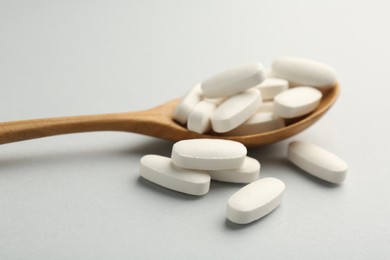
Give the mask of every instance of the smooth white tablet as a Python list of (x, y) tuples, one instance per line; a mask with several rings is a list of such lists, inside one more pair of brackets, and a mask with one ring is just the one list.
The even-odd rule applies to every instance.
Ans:
[(278, 129), (284, 127), (285, 125), (284, 119), (276, 115), (272, 112), (258, 112), (255, 114), (240, 126), (225, 134), (231, 136), (248, 135), (266, 132)]
[(202, 93), (201, 88), (199, 83), (188, 92), (177, 106), (173, 116), (174, 120), (184, 125), (186, 124), (188, 117), (194, 108), (202, 99)]
[(224, 101), (226, 100), (226, 97), (221, 97), (223, 98), (205, 98), (202, 100), (208, 100), (206, 101), (212, 102), (218, 106), (219, 105)]
[(210, 98), (222, 97), (231, 96), (244, 91), (259, 84), (266, 78), (264, 70), (263, 65), (259, 63), (254, 64), (246, 65), (230, 69), (207, 79), (202, 82), (201, 86), (204, 96)]
[(282, 57), (273, 61), (272, 66), (272, 70), (273, 76), (283, 78), (289, 81), (294, 85), (304, 85), (316, 87), (321, 88), (327, 88), (333, 86), (336, 82), (336, 74), (334, 69), (327, 65), (316, 61), (304, 58), (294, 57)]
[(238, 224), (246, 224), (254, 221), (266, 215), (276, 208), (281, 202), (283, 193), (285, 189), (284, 183), (278, 179), (274, 178), (264, 178), (247, 185), (232, 195), (228, 201), (227, 214), (227, 218), (231, 221)]
[(259, 176), (260, 172), (260, 163), (255, 159), (250, 157), (246, 157), (244, 162), (242, 166), (238, 168), (234, 169), (223, 170), (207, 171), (210, 176), (212, 180), (215, 180), (223, 182), (238, 183), (249, 183), (257, 180)]
[(191, 131), (202, 134), (207, 132), (212, 129), (211, 128), (211, 123), (210, 119), (217, 106), (215, 102), (213, 101), (207, 100), (203, 100), (197, 104), (190, 114), (188, 118), (187, 124), (187, 128)]
[(239, 168), (244, 162), (247, 152), (247, 150), (245, 146), (238, 142), (234, 141), (219, 139), (191, 139), (180, 141), (174, 144), (171, 158), (173, 163), (180, 167), (191, 169), (206, 170), (219, 170)]
[(318, 90), (314, 88), (305, 86), (302, 86), (289, 89), (277, 95), (274, 99), (274, 110), (275, 114), (281, 117), (286, 118), (293, 118), (305, 115), (311, 112), (317, 108), (319, 104), (322, 97), (322, 93)]
[(265, 101), (265, 102), (263, 101), (261, 105), (257, 111), (258, 112), (273, 112), (274, 110), (274, 105), (273, 101)]
[(170, 158), (157, 155), (146, 155), (141, 158), (140, 165), (140, 173), (142, 177), (156, 184), (172, 190), (192, 195), (204, 195), (209, 191), (210, 181), (210, 177), (207, 173), (200, 171), (184, 169), (176, 166), (172, 163)]
[(260, 91), (256, 89), (251, 89), (246, 91), (239, 94), (233, 96), (224, 101), (215, 111), (211, 118), (211, 122), (212, 128), (215, 132), (220, 133), (227, 132), (237, 127), (243, 123), (255, 113), (262, 103), (262, 99)]
[(328, 151), (318, 146), (308, 143), (297, 141), (293, 141), (295, 142), (290, 143), (288, 149), (288, 159), (293, 163), (303, 170), (314, 176), (332, 183), (339, 184), (345, 180), (348, 168), (348, 165), (341, 159), (335, 155)]
[(288, 89), (289, 85), (288, 81), (284, 79), (274, 78), (267, 78), (260, 84), (256, 86), (261, 92), (263, 101), (264, 100), (272, 100), (276, 95), (285, 90)]

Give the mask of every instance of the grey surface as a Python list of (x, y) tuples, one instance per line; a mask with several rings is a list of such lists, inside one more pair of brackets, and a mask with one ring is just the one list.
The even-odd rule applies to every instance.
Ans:
[[(273, 58), (285, 55), (309, 57), (332, 65), (338, 73), (342, 92), (336, 104), (317, 124), (295, 137), (270, 146), (250, 150), (249, 154), (262, 162), (261, 176), (275, 176), (286, 183), (287, 188), (282, 205), (270, 215), (250, 225), (238, 226), (225, 221), (226, 199), (242, 186), (213, 182), (209, 194), (200, 198), (182, 195), (158, 187), (140, 178), (138, 171), (140, 156), (150, 153), (169, 155), (172, 143), (134, 134), (111, 132), (67, 135), (0, 146), (0, 259), (389, 259), (390, 226), (389, 99), (390, 22), (388, 1), (130, 1), (0, 1), (0, 121), (70, 115), (143, 110), (182, 95), (195, 83), (223, 69), (259, 60), (269, 67)], [(343, 158), (351, 166), (346, 182), (340, 186), (333, 186), (306, 175), (286, 161), (286, 147), (290, 140), (302, 140), (319, 144)]]

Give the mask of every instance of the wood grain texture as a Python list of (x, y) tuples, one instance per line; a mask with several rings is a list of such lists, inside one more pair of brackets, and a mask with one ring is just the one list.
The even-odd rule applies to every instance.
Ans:
[(203, 135), (188, 131), (186, 128), (173, 121), (172, 116), (179, 99), (174, 100), (148, 110), (137, 112), (133, 112), (110, 114), (92, 115), (65, 117), (41, 119), (28, 120), (0, 123), (0, 144), (3, 144), (32, 139), (65, 134), (76, 133), (100, 131), (122, 131), (136, 133), (174, 141), (197, 138), (220, 138), (238, 141), (249, 147), (254, 147), (272, 143), (288, 138), (302, 131), (317, 121), (335, 102), (339, 94), (340, 89), (338, 84), (325, 93), (320, 104), (315, 111), (296, 122), (289, 122), (286, 127), (272, 131), (263, 133), (243, 136), (224, 136), (216, 134), (208, 135)]

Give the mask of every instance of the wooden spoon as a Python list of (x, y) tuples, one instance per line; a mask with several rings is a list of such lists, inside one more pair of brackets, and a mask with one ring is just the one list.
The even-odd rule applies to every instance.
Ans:
[(0, 144), (3, 144), (32, 139), (64, 134), (75, 133), (98, 131), (122, 131), (136, 133), (160, 138), (172, 141), (177, 141), (185, 139), (202, 138), (220, 138), (232, 140), (240, 142), (248, 147), (255, 147), (276, 142), (292, 136), (304, 130), (318, 120), (335, 102), (339, 94), (339, 85), (337, 84), (324, 94), (320, 104), (314, 112), (295, 122), (288, 123), (287, 126), (276, 130), (263, 133), (241, 136), (203, 135), (192, 132), (175, 122), (172, 118), (173, 113), (180, 100), (177, 99), (151, 109), (145, 111), (96, 115), (90, 115), (54, 118), (17, 121), (0, 123)]

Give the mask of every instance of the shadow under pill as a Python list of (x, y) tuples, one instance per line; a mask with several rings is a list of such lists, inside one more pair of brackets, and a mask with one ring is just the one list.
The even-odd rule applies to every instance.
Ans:
[(341, 186), (340, 184), (337, 184), (326, 181), (319, 178), (308, 173), (297, 166), (293, 164), (286, 159), (286, 163), (291, 171), (299, 175), (304, 178), (304, 179), (321, 186), (323, 187), (330, 188), (337, 188)]
[(141, 176), (139, 176), (137, 180), (137, 183), (141, 186), (156, 194), (161, 195), (161, 194), (168, 197), (182, 200), (186, 200), (190, 201), (202, 199), (205, 195), (201, 196), (191, 195), (179, 192), (162, 187), (154, 183), (147, 180)]
[(280, 152), (278, 154), (277, 150), (280, 150), (280, 147), (274, 151), (271, 145), (267, 147), (261, 147), (257, 149), (252, 154), (253, 158), (258, 159), (261, 164), (261, 171), (260, 178), (266, 177), (263, 174), (267, 172), (267, 169), (272, 169), (273, 173), (277, 172), (277, 175), (273, 174), (272, 177), (279, 178), (283, 180), (284, 176), (289, 175), (295, 174), (312, 183), (328, 188), (335, 188), (340, 187), (340, 185), (325, 181), (308, 173), (292, 163), (288, 160), (287, 155), (281, 157)]
[(234, 183), (224, 182), (213, 180), (211, 180), (210, 187), (210, 191), (214, 191), (224, 190), (228, 189), (233, 188), (237, 189), (237, 191), (242, 188), (246, 185), (248, 184), (244, 183)]
[(227, 219), (225, 219), (224, 224), (225, 229), (232, 230), (243, 230), (251, 227), (255, 225), (259, 225), (265, 222), (273, 215), (278, 213), (274, 213), (278, 211), (278, 210), (279, 206), (266, 215), (262, 217), (261, 218), (247, 224), (237, 224)]

